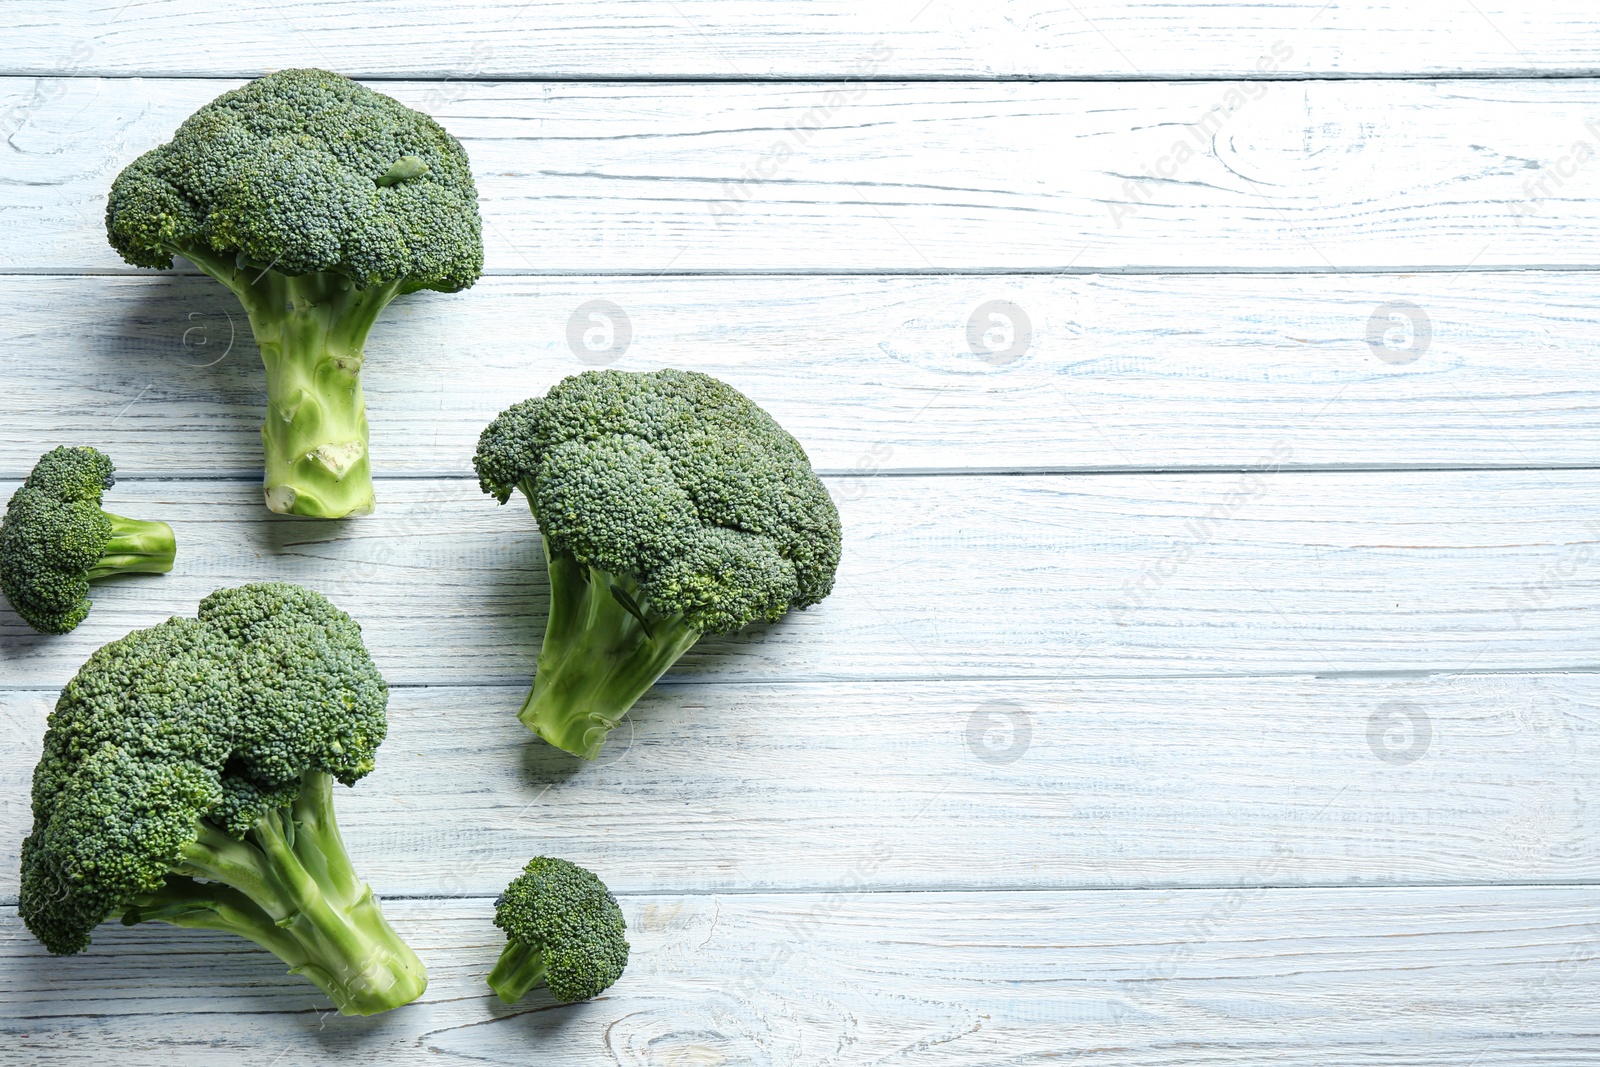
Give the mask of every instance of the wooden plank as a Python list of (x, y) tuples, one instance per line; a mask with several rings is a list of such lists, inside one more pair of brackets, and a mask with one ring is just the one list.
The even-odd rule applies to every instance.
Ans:
[[(372, 420), (372, 453), (378, 474), (466, 472), (479, 431), (500, 409), (593, 365), (639, 370), (673, 365), (719, 375), (764, 405), (804, 443), (818, 468), (841, 473), (889, 470), (1113, 470), (1261, 466), (1542, 466), (1600, 464), (1600, 373), (1591, 350), (1600, 326), (1600, 274), (1522, 272), (1460, 275), (1239, 275), (950, 277), (490, 278), (460, 295), (421, 294), (394, 304), (374, 332), (364, 377)], [(112, 453), (125, 473), (258, 472), (265, 383), (247, 325), (229, 293), (203, 277), (0, 276), (0, 375), (0, 475), (21, 476), (49, 443), (91, 441)], [(569, 341), (570, 322), (586, 330), (592, 301), (610, 301), (632, 341), (596, 353)], [(967, 328), (1005, 300), (1031, 340), (1014, 358), (999, 335), (974, 347)], [(1402, 302), (1420, 310), (1427, 325), (1405, 337)], [(1293, 456), (1273, 456), (1283, 440), (1293, 441)]]
[(567, 0), (483, 0), (466, 8), (407, 0), (331, 0), (256, 8), (177, 0), (66, 7), (43, 0), (8, 0), (0, 70), (15, 74), (254, 75), (276, 68), (314, 63), (355, 75), (430, 77), (639, 77), (740, 78), (767, 77), (1259, 77), (1264, 56), (1271, 71), (1338, 77), (1366, 74), (1535, 73), (1593, 71), (1597, 38), (1591, 9), (1578, 0), (1480, 0), (1447, 18), (1423, 0), (1404, 0), (1353, 8), (1310, 0), (1219, 7), (1201, 3), (1019, 0), (1000, 7), (975, 0), (890, 0), (869, 4), (824, 0), (784, 5), (743, 0), (647, 0), (602, 6)]
[(629, 1065), (915, 1063), (954, 1065), (1058, 1061), (1127, 1067), (1191, 1067), (1195, 1064), (1359, 1065), (1398, 1060), (1421, 1067), (1459, 1067), (1472, 1061), (1572, 1066), (1600, 1062), (1595, 889), (1542, 888), (975, 894), (859, 894), (846, 883), (823, 895), (622, 898), (632, 949), (628, 971), (601, 1000), (562, 1009), (540, 992), (506, 1008), (482, 984), (504, 940), (489, 922), (490, 900), (390, 901), (384, 909), (430, 967), (430, 988), (416, 1004), (367, 1021), (333, 1016), (323, 998), (265, 953), (225, 935), (152, 926), (106, 929), (84, 956), (52, 960), (5, 913), (0, 992), (5, 1008), (0, 1063), (167, 1065), (190, 1057), (286, 1067), (348, 1059), (397, 1064), (616, 1062)]
[[(1521, 267), (1588, 269), (1600, 234), (1600, 81), (1520, 81), (1205, 83), (735, 84), (710, 92), (695, 84), (385, 82), (384, 90), (437, 116), (471, 152), (482, 200), (490, 269), (535, 273), (770, 271), (1344, 270)], [(0, 267), (8, 271), (124, 269), (102, 234), (105, 193), (121, 165), (169, 138), (177, 123), (233, 81), (0, 78), (0, 112), (14, 115), (6, 182), (0, 189)]]
[[(391, 729), (373, 774), (337, 798), (341, 825), (358, 869), (383, 896), (494, 895), (528, 856), (548, 848), (601, 871), (619, 892), (811, 890), (855, 876), (865, 890), (939, 890), (1600, 882), (1600, 853), (1586, 802), (1600, 766), (1600, 676), (1589, 674), (1352, 679), (1236, 679), (787, 685), (671, 684), (653, 689), (593, 764), (584, 764), (533, 738), (514, 717), (523, 693), (515, 688), (401, 688), (391, 697)], [(27, 794), (53, 692), (0, 693), (0, 904), (17, 900), (18, 848), (31, 823)]]
[[(823, 604), (773, 624), (702, 641), (679, 664), (682, 676), (730, 681), (857, 679), (1246, 675), (1398, 670), (1590, 670), (1600, 663), (1600, 637), (1590, 617), (1600, 586), (1595, 564), (1600, 471), (1290, 472), (1267, 470), (1239, 474), (829, 479), (845, 524), (845, 552), (835, 592)], [(380, 481), (378, 515), (347, 522), (272, 517), (261, 506), (258, 485), (131, 480), (116, 487), (109, 506), (133, 517), (163, 517), (176, 526), (179, 568), (167, 577), (131, 576), (99, 585), (96, 611), (69, 637), (34, 636), (7, 608), (0, 619), (8, 687), (59, 687), (95, 646), (194, 606), (211, 589), (250, 580), (284, 579), (320, 588), (364, 623), (371, 648), (388, 677), (399, 684), (526, 683), (545, 622), (545, 568), (535, 525), (523, 506), (499, 507), (469, 480)]]

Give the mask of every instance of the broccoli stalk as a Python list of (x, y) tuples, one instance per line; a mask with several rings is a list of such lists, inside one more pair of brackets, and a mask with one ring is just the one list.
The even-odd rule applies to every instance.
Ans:
[(556, 747), (590, 760), (596, 757), (609, 731), (670, 666), (698, 641), (702, 633), (686, 623), (681, 615), (665, 616), (650, 611), (635, 580), (584, 565), (568, 553), (552, 552), (548, 538), (543, 540), (551, 590), (550, 612), (533, 686), (518, 716), (523, 724)]
[(176, 547), (173, 529), (166, 522), (137, 520), (106, 512), (102, 512), (111, 523), (111, 535), (98, 561), (85, 571), (86, 580), (93, 581), (116, 575), (137, 573), (158, 574), (171, 572), (175, 561)]
[(518, 941), (510, 940), (487, 977), (487, 983), (503, 1002), (512, 1005), (545, 980), (546, 970), (543, 948), (528, 945)]
[(300, 790), (290, 809), (271, 809), (259, 817), (241, 842), (202, 818), (195, 839), (182, 847), (179, 862), (161, 889), (135, 897), (119, 914), (125, 925), (155, 920), (183, 927), (220, 930), (242, 936), (266, 948), (325, 992), (344, 1015), (371, 1015), (408, 1003), (425, 991), (426, 975), (422, 963), (385, 920), (368, 886), (354, 873), (333, 815), (331, 776), (318, 770), (304, 773)]
[(336, 517), (370, 513), (375, 503), (368, 451), (368, 422), (360, 376), (367, 337), (378, 316), (403, 290), (399, 281), (358, 289), (342, 273), (322, 272), (293, 276), (186, 244), (175, 249), (235, 294), (244, 308), (265, 367), (269, 410), (262, 426), (265, 500), (270, 510), (281, 513)]

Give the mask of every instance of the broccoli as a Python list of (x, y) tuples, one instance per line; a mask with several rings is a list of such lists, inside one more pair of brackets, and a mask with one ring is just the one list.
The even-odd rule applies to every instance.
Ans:
[(50, 719), (32, 788), (33, 830), (22, 846), (20, 912), (28, 927), (52, 954), (84, 951), (94, 927), (110, 918), (230, 931), (268, 949), (327, 993), (344, 1014), (371, 1015), (412, 1001), (427, 987), (423, 965), (386, 922), (369, 887), (353, 870), (334, 818), (332, 781), (352, 784), (373, 769), (375, 751), (386, 734), (387, 687), (363, 644), (359, 626), (318, 593), (279, 582), (219, 590), (201, 601), (196, 619), (174, 618), (106, 645), (94, 653), (64, 690)]
[(514, 1004), (535, 986), (544, 983), (557, 1000), (568, 1003), (592, 999), (617, 981), (628, 962), (629, 946), (625, 938), (625, 921), (614, 897), (595, 874), (566, 860), (536, 856), (496, 901), (495, 924), (507, 933), (508, 942), (486, 981), (504, 1003)]
[(274, 512), (333, 518), (372, 511), (373, 502), (365, 406), (360, 379), (365, 340), (378, 315), (396, 296), (424, 289), (455, 293), (473, 284), (482, 272), (483, 254), (475, 187), (463, 146), (429, 117), (327, 70), (303, 69), (275, 72), (224, 94), (186, 119), (169, 143), (145, 153), (121, 171), (110, 191), (106, 218), (109, 243), (133, 266), (168, 269), (178, 254), (235, 293), (247, 314), (266, 368), (268, 411), (263, 427), (266, 504)]
[(170, 572), (176, 551), (173, 529), (164, 522), (129, 519), (100, 510), (102, 494), (116, 483), (112, 459), (91, 447), (59, 447), (41, 457), (21, 487), (12, 495), (0, 527), (0, 589), (20, 616), (39, 633), (64, 634), (72, 631), (90, 613), (89, 582), (120, 574)]
[(838, 512), (799, 444), (757, 405), (725, 383), (704, 374), (669, 369), (648, 373), (591, 371), (562, 380), (544, 397), (524, 401), (503, 412), (482, 432), (474, 461), (482, 489), (505, 504), (514, 488), (525, 494), (541, 531), (550, 582), (550, 612), (533, 686), (519, 714), (524, 725), (568, 753), (593, 759), (610, 731), (643, 693), (705, 633), (725, 633), (817, 603), (830, 593), (842, 546)]

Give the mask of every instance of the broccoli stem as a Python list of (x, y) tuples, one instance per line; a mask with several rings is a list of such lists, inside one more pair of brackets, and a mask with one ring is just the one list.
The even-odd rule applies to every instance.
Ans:
[(124, 573), (167, 573), (173, 569), (176, 549), (174, 532), (165, 522), (130, 519), (107, 512), (106, 516), (112, 521), (112, 536), (98, 562), (86, 572), (89, 581)]
[(532, 948), (513, 938), (509, 940), (487, 979), (489, 985), (502, 1001), (508, 1004), (514, 1004), (544, 979), (546, 968), (542, 951)]
[(266, 370), (268, 409), (262, 431), (265, 460), (264, 492), (267, 505), (274, 512), (324, 518), (370, 513), (374, 500), (368, 452), (368, 426), (360, 377), (366, 339), (378, 315), (403, 290), (403, 280), (358, 289), (348, 277), (333, 272), (293, 276), (239, 262), (235, 255), (179, 246), (174, 250), (236, 293), (246, 312)]
[(527, 727), (558, 748), (586, 759), (595, 759), (609, 731), (656, 680), (698, 640), (701, 633), (678, 618), (660, 616), (640, 606), (649, 627), (624, 605), (624, 597), (639, 606), (639, 588), (633, 580), (586, 566), (564, 552), (552, 555), (548, 541), (544, 542), (551, 592), (549, 617), (533, 685), (518, 716)]
[(244, 937), (264, 947), (295, 968), (307, 962), (302, 946), (292, 935), (280, 929), (271, 917), (247, 895), (227, 885), (200, 881), (181, 875), (171, 875), (161, 890), (141, 897), (132, 905), (123, 909), (119, 919), (126, 925), (157, 921), (188, 928), (214, 929)]
[(226, 930), (262, 945), (323, 990), (345, 1015), (372, 1015), (413, 1001), (427, 988), (424, 965), (386, 922), (369, 888), (355, 875), (334, 819), (329, 774), (313, 771), (303, 775), (301, 791), (290, 808), (264, 814), (240, 841), (202, 819), (196, 841), (185, 849), (177, 873), (162, 889), (142, 897), (123, 911), (122, 922), (162, 921), (179, 926)]

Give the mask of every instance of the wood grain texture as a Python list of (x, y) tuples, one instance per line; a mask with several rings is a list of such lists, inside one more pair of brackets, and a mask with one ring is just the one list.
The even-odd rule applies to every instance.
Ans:
[(870, 4), (823, 0), (788, 5), (750, 0), (640, 0), (622, 5), (565, 0), (479, 0), (468, 9), (413, 0), (331, 0), (260, 5), (179, 0), (66, 6), (46, 0), (7, 0), (0, 70), (9, 74), (254, 75), (282, 67), (316, 64), (353, 75), (432, 77), (667, 77), (733, 79), (764, 77), (1258, 77), (1258, 59), (1280, 40), (1293, 50), (1275, 69), (1313, 75), (1588, 72), (1595, 70), (1596, 27), (1583, 0), (1478, 0), (1467, 8), (1443, 9), (1424, 0), (1399, 0), (1353, 7), (1298, 0), (1268, 5), (1044, 0), (936, 0), (879, 0)]
[[(295, 1064), (964, 1065), (1570, 1067), (1599, 1062), (1600, 855), (1589, 802), (1600, 757), (1596, 248), (1600, 235), (1600, 35), (1588, 0), (1242, 5), (1054, 0), (759, 3), (748, 0), (540, 0), (77, 4), (6, 0), (0, 22), (0, 480), (0, 499), (49, 444), (105, 446), (125, 472), (107, 506), (178, 528), (178, 572), (98, 585), (91, 619), (68, 638), (39, 638), (0, 605), (0, 1065)], [(300, 580), (353, 612), (395, 691), (379, 770), (337, 801), (354, 860), (433, 974), (423, 1002), (374, 1020), (346, 1020), (264, 953), (234, 939), (156, 926), (104, 929), (84, 957), (48, 958), (14, 912), (29, 780), (54, 694), (93, 648), (231, 583)], [(192, 271), (133, 272), (104, 243), (104, 197), (116, 172), (216, 94), (266, 70), (311, 63), (366, 77), (464, 139), (481, 188), (490, 276), (468, 293), (402, 300), (374, 333), (368, 373), (380, 512), (347, 524), (275, 519), (258, 502), (261, 371), (232, 299)], [(766, 406), (806, 444), (842, 508), (847, 548), (836, 594), (812, 611), (698, 647), (646, 697), (595, 764), (580, 764), (527, 735), (514, 718), (543, 628), (547, 589), (532, 518), (478, 494), (468, 464), (478, 429), (503, 406), (599, 362), (633, 370), (673, 364), (718, 374)], [(621, 895), (635, 951), (625, 979), (598, 1003), (499, 1005), (481, 983), (501, 943), (491, 898), (532, 853), (592, 865)], [(575, 349), (596, 300), (628, 316), (626, 352)]]
[[(1600, 843), (1593, 832), (1592, 784), (1600, 767), (1600, 679), (1591, 674), (1385, 678), (765, 685), (671, 684), (655, 688), (589, 765), (536, 740), (516, 719), (520, 688), (401, 688), (392, 694), (389, 733), (372, 775), (336, 797), (341, 826), (357, 868), (383, 896), (495, 895), (530, 856), (550, 850), (601, 872), (617, 892), (820, 890), (852, 878), (865, 890), (928, 890), (1594, 882), (1600, 879)], [(32, 821), (26, 799), (53, 692), (0, 693), (0, 904), (16, 903), (18, 848)]]
[[(434, 115), (468, 147), (479, 184), (490, 269), (547, 274), (778, 271), (1337, 270), (1523, 267), (1588, 269), (1600, 230), (1600, 81), (1519, 81), (1203, 83), (732, 84), (714, 89), (691, 84), (384, 83), (383, 90)], [(6, 183), (0, 185), (0, 267), (8, 271), (124, 270), (102, 232), (106, 191), (122, 165), (162, 142), (192, 110), (237, 82), (222, 80), (0, 78), (0, 112), (12, 116)]]
[[(732, 383), (771, 411), (824, 471), (1065, 469), (1067, 471), (1263, 466), (1507, 467), (1600, 464), (1600, 273), (954, 277), (488, 278), (461, 295), (424, 294), (398, 301), (375, 328), (364, 373), (378, 474), (466, 472), (480, 429), (507, 404), (542, 393), (565, 375), (606, 364), (626, 371), (664, 366), (700, 370)], [(258, 472), (265, 379), (245, 321), (232, 296), (204, 277), (0, 276), (0, 476), (23, 476), (47, 444), (91, 441), (117, 458), (120, 470), (164, 475)], [(1007, 300), (1026, 344), (983, 311)], [(591, 301), (610, 301), (616, 323), (608, 343)], [(1288, 439), (1293, 456), (1274, 457), (1274, 445)]]
[[(853, 679), (1246, 675), (1379, 671), (1592, 670), (1600, 661), (1600, 638), (1590, 618), (1600, 579), (1596, 558), (1600, 471), (1301, 473), (1269, 470), (1225, 475), (830, 478), (845, 523), (845, 547), (835, 592), (820, 605), (729, 637), (706, 637), (674, 669), (682, 676), (728, 681)], [(378, 515), (345, 522), (272, 517), (259, 502), (259, 487), (237, 482), (128, 481), (115, 487), (108, 506), (133, 517), (166, 518), (178, 533), (179, 567), (169, 576), (130, 576), (97, 584), (95, 612), (70, 636), (39, 637), (5, 607), (0, 615), (0, 660), (7, 686), (60, 687), (94, 648), (132, 628), (187, 613), (214, 588), (256, 580), (293, 580), (323, 591), (364, 624), (367, 640), (387, 677), (398, 684), (526, 683), (545, 622), (546, 585), (536, 526), (523, 506), (498, 506), (468, 480), (380, 480)]]
[(560, 1008), (540, 992), (509, 1008), (490, 995), (482, 979), (504, 941), (489, 921), (491, 900), (389, 901), (383, 908), (430, 968), (430, 989), (413, 1005), (367, 1021), (333, 1016), (325, 1000), (264, 952), (224, 936), (159, 927), (107, 928), (83, 957), (51, 959), (20, 929), (13, 912), (0, 917), (0, 943), (1, 1063), (165, 1065), (193, 1060), (286, 1066), (335, 1062), (430, 1064), (614, 1063), (634, 1067), (695, 1064), (820, 1065), (915, 1062), (945, 1066), (1067, 1062), (1126, 1067), (1189, 1067), (1201, 1063), (1311, 1067), (1399, 1062), (1429, 1067), (1511, 1063), (1559, 1067), (1597, 1063), (1596, 890), (1543, 888), (971, 894), (861, 894), (846, 884), (816, 895), (623, 897), (632, 951), (627, 973), (600, 1001)]

